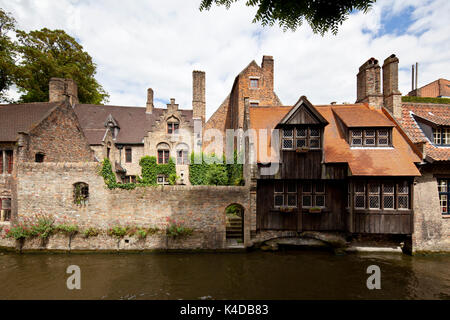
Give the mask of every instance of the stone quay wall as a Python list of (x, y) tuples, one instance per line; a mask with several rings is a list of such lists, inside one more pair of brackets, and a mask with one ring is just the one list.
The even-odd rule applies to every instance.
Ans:
[[(164, 234), (156, 235), (145, 241), (133, 239), (123, 240), (123, 247), (131, 246), (137, 248), (166, 249), (172, 246), (188, 249), (204, 248), (208, 249), (223, 248), (226, 241), (226, 218), (225, 209), (231, 204), (240, 204), (248, 213), (250, 204), (248, 187), (224, 186), (173, 186), (139, 187), (133, 190), (114, 189), (110, 191), (106, 186), (102, 177), (98, 175), (99, 164), (94, 162), (84, 163), (24, 163), (19, 165), (17, 180), (17, 213), (12, 216), (13, 222), (19, 217), (31, 217), (37, 214), (49, 214), (60, 220), (66, 219), (75, 222), (81, 228), (95, 227), (104, 230), (116, 225), (126, 226), (155, 227), (164, 231), (168, 224), (168, 220), (172, 219), (194, 229), (194, 234), (184, 241), (167, 239)], [(83, 182), (89, 185), (89, 199), (87, 204), (82, 206), (74, 203), (74, 183)], [(86, 242), (96, 243), (93, 249), (110, 249), (109, 240), (101, 238), (84, 240), (79, 236), (80, 246), (87, 249)], [(250, 230), (246, 228), (246, 240), (250, 238)], [(112, 237), (113, 247), (117, 249), (117, 241)], [(56, 247), (65, 247), (57, 244)]]

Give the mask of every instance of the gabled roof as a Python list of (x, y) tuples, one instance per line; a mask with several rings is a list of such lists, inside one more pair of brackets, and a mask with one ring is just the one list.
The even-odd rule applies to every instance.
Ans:
[[(397, 126), (380, 110), (373, 110), (364, 105), (356, 104), (352, 105), (338, 106), (333, 105), (315, 106), (314, 108), (328, 124), (324, 128), (324, 163), (347, 163), (352, 175), (357, 176), (419, 176), (420, 174), (414, 163), (422, 161)], [(370, 115), (369, 119), (375, 119), (377, 123), (392, 127), (393, 137), (393, 148), (366, 148), (358, 149), (350, 147), (338, 123), (337, 111), (347, 110), (344, 114), (358, 113), (366, 109), (371, 112), (363, 112), (366, 116)], [(266, 152), (260, 152), (260, 148), (265, 144), (260, 145), (260, 134), (256, 135), (257, 150), (256, 151), (258, 163), (266, 163), (279, 160), (274, 156), (278, 153), (273, 148), (271, 141), (270, 130), (275, 128), (283, 119), (289, 118), (289, 114), (294, 114), (295, 106), (278, 106), (274, 107), (249, 107), (250, 129), (266, 129), (268, 143)], [(368, 118), (362, 118), (360, 124), (355, 121), (352, 123), (358, 126), (368, 126)]]
[[(150, 130), (152, 132), (152, 125), (162, 116), (166, 109), (158, 108), (154, 108), (152, 114), (146, 113), (146, 108), (142, 107), (109, 106), (104, 105), (77, 104), (73, 107), (79, 119), (80, 124), (88, 140), (90, 145), (98, 145), (102, 144), (105, 132), (105, 123), (110, 116), (117, 124), (120, 124), (120, 129), (115, 142), (121, 144), (142, 144), (144, 138)], [(179, 109), (179, 111), (188, 123), (192, 124), (193, 111)]]
[(424, 119), (428, 122), (432, 122), (437, 126), (450, 126), (450, 105), (446, 104), (416, 103), (402, 103), (402, 113), (401, 124), (404, 130), (414, 143), (425, 143), (425, 155), (435, 161), (450, 161), (450, 147), (438, 147), (433, 145), (419, 126), (417, 121)]
[(52, 103), (44, 102), (42, 103), (34, 103), (16, 104), (0, 105), (0, 141), (5, 142), (12, 142), (16, 141), (18, 132), (27, 132), (46, 118), (55, 108), (59, 106), (59, 103)]
[(324, 118), (322, 116), (309, 101), (306, 97), (307, 96), (301, 96), (297, 102), (291, 109), (283, 118), (279, 123), (280, 124), (288, 124), (293, 118), (296, 114), (296, 113), (300, 111), (301, 108), (306, 107), (306, 108), (305, 112), (310, 116), (311, 120), (325, 125), (329, 122)]

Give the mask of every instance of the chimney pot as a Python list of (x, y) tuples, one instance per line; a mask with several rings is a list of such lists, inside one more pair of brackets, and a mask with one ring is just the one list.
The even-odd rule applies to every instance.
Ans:
[(385, 59), (383, 65), (383, 99), (384, 107), (396, 118), (401, 118), (401, 94), (398, 88), (398, 67), (399, 59), (393, 54)]
[(147, 96), (146, 113), (152, 114), (151, 113), (153, 112), (154, 106), (153, 102), (154, 94), (152, 87), (147, 90)]

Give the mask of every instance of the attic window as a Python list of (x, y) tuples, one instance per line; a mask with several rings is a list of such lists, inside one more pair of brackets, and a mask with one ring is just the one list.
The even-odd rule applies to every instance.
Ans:
[(440, 127), (438, 128), (433, 128), (433, 136), (434, 144), (437, 145), (450, 145), (450, 127)]
[(282, 130), (282, 150), (292, 150), (301, 148), (320, 149), (321, 145), (321, 128), (300, 127), (295, 128), (288, 128)]
[(350, 129), (350, 145), (353, 147), (388, 147), (390, 142), (390, 130), (386, 128), (380, 129), (371, 128), (369, 129)]

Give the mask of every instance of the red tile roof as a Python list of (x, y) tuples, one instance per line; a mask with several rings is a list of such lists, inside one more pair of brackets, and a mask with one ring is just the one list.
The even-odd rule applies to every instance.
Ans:
[[(329, 122), (324, 131), (324, 159), (326, 163), (348, 163), (352, 175), (357, 176), (416, 176), (420, 174), (414, 163), (421, 161), (418, 156), (393, 122), (388, 119), (381, 110), (373, 110), (362, 104), (344, 105), (337, 106), (333, 105), (315, 106), (317, 111)], [(338, 114), (344, 118), (350, 126), (374, 126), (388, 126), (393, 127), (393, 148), (351, 149), (337, 123)], [(249, 107), (250, 123), (250, 129), (274, 129), (284, 116), (291, 110), (292, 106), (266, 107)], [(270, 145), (267, 152), (270, 157), (265, 157), (257, 150), (257, 159), (259, 163), (266, 163), (274, 159), (275, 153)], [(360, 119), (351, 115), (365, 115)], [(259, 137), (257, 140), (259, 149)]]
[(350, 108), (347, 106), (339, 106), (333, 105), (333, 109), (334, 113), (338, 116), (347, 127), (393, 127), (394, 125), (390, 120), (380, 113), (374, 112), (365, 105), (354, 105)]
[(437, 147), (432, 144), (418, 125), (413, 115), (415, 115), (434, 123), (437, 125), (443, 125), (450, 126), (450, 105), (446, 104), (416, 103), (402, 103), (402, 116), (400, 122), (404, 130), (414, 143), (425, 143), (425, 155), (436, 161), (450, 161), (450, 147)]
[(34, 126), (38, 124), (44, 119), (49, 112), (59, 105), (56, 103), (27, 103), (23, 104), (16, 104), (0, 105), (0, 141), (7, 142), (12, 142), (17, 140), (17, 132), (27, 132)]
[[(330, 105), (328, 106), (317, 106), (317, 109), (330, 124), (325, 127), (324, 136), (324, 158), (325, 163), (348, 163), (352, 175), (357, 176), (419, 176), (420, 174), (414, 162), (420, 162), (420, 158), (414, 151), (399, 131), (400, 129), (384, 115), (382, 111), (370, 109), (366, 106), (356, 105), (336, 106)], [(365, 126), (370, 127), (370, 119), (377, 119), (384, 118), (383, 122), (387, 125), (393, 126), (393, 148), (351, 148), (347, 142), (343, 133), (337, 123), (335, 108), (346, 108), (350, 112), (360, 110), (361, 107), (367, 108), (368, 112), (365, 113), (367, 118), (361, 121)]]

